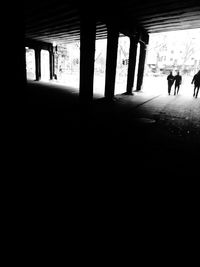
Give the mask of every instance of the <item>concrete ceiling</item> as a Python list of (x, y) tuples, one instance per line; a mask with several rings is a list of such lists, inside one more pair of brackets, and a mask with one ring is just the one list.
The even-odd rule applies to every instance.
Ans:
[(27, 38), (49, 42), (71, 42), (80, 39), (80, 14), (83, 13), (89, 18), (89, 16), (94, 16), (97, 22), (97, 39), (106, 38), (107, 32), (106, 23), (112, 24), (122, 33), (130, 36), (133, 35), (139, 31), (143, 31), (149, 33), (154, 33), (178, 30), (200, 28), (200, 0), (127, 0), (115, 1), (103, 0), (99, 1), (77, 0), (37, 0), (33, 1), (27, 1), (24, 6), (25, 24), (25, 38)]

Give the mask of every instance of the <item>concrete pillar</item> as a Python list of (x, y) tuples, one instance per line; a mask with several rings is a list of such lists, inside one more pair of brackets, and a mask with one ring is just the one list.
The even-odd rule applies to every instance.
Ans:
[(14, 32), (12, 32), (13, 40), (15, 40), (14, 45), (16, 53), (13, 53), (12, 58), (13, 56), (13, 62), (15, 62), (15, 71), (12, 72), (13, 77), (14, 78), (8, 82), (14, 83), (13, 84), (14, 86), (18, 85), (18, 89), (20, 89), (19, 91), (17, 89), (17, 93), (22, 92), (21, 87), (25, 89), (26, 81), (27, 83), (26, 64), (26, 55), (24, 35), (25, 30), (24, 27), (23, 21), (18, 19), (15, 23), (19, 23), (19, 26), (18, 24), (16, 25), (18, 30)]
[(137, 49), (138, 39), (137, 41), (134, 37), (130, 37), (130, 41), (129, 56), (128, 74), (127, 79), (127, 85), (126, 94), (131, 95), (132, 95), (133, 85), (134, 84), (135, 70), (136, 63)]
[(54, 65), (53, 63), (53, 69), (54, 79), (58, 80), (57, 79), (57, 76), (58, 72), (57, 74), (58, 69), (57, 71), (58, 65), (58, 58), (56, 54), (57, 54), (57, 45), (55, 46), (53, 46), (53, 61)]
[(93, 98), (93, 88), (94, 70), (95, 52), (96, 30), (96, 23), (94, 19), (92, 18), (87, 18), (84, 16), (81, 17), (80, 36), (80, 81), (79, 94), (81, 102), (88, 103), (92, 102)]
[(20, 74), (20, 78), (22, 82), (23, 85), (26, 85), (27, 81), (27, 77), (26, 64), (26, 49), (24, 47), (26, 46), (23, 44), (24, 45), (23, 50), (21, 47), (21, 55), (20, 53), (21, 58), (20, 61), (21, 59), (20, 63), (21, 61), (20, 67), (21, 65)]
[(143, 81), (144, 69), (145, 65), (146, 53), (146, 44), (142, 42), (140, 42), (140, 52), (139, 59), (138, 72), (137, 85), (136, 90), (139, 91), (141, 90), (142, 85)]
[(49, 68), (50, 74), (50, 80), (52, 80), (54, 76), (54, 60), (53, 49), (49, 49), (49, 66), (50, 70)]
[(105, 86), (105, 98), (109, 100), (111, 100), (112, 99), (114, 95), (115, 83), (116, 72), (117, 58), (118, 42), (119, 32), (109, 26), (108, 28), (107, 39), (107, 47), (106, 66)]
[(41, 78), (41, 49), (39, 48), (35, 48), (35, 66), (36, 64), (35, 68), (36, 76), (36, 81), (39, 81)]

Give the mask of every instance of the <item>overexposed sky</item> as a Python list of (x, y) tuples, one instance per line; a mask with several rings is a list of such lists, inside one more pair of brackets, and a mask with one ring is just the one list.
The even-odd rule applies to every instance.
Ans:
[(200, 28), (196, 29), (186, 30), (176, 31), (175, 31), (159, 33), (151, 34), (150, 37), (150, 42), (148, 43), (152, 42), (157, 39), (158, 40), (163, 37), (166, 36), (167, 40), (175, 42), (175, 41), (181, 43), (179, 42), (183, 42), (187, 39), (189, 39), (189, 38), (194, 40), (195, 39), (200, 45)]

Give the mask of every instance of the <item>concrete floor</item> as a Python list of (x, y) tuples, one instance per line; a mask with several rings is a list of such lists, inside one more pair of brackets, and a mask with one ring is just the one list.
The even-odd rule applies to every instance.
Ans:
[(63, 170), (71, 176), (75, 176), (79, 174), (93, 177), (114, 178), (117, 174), (121, 179), (138, 178), (143, 175), (151, 179), (155, 177), (163, 178), (199, 177), (200, 131), (200, 98), (184, 96), (151, 95), (136, 91), (133, 96), (117, 95), (110, 104), (103, 98), (94, 99), (94, 103), (89, 106), (80, 105), (77, 91), (69, 87), (41, 82), (28, 82), (26, 99), (24, 123), (25, 129), (24, 136), (25, 148), (27, 155), (35, 155), (35, 166), (45, 166), (53, 172), (56, 176), (63, 175)]

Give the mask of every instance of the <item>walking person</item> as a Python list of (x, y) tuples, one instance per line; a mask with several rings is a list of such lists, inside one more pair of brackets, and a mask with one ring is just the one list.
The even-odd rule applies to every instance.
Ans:
[(199, 92), (200, 82), (200, 69), (194, 76), (191, 83), (192, 85), (194, 82), (194, 88), (193, 97), (197, 98)]
[(170, 95), (172, 86), (174, 82), (174, 77), (172, 73), (172, 71), (169, 72), (171, 73), (167, 76), (168, 84), (168, 95)]
[(178, 70), (177, 75), (174, 76), (175, 83), (174, 90), (174, 95), (178, 94), (176, 95), (178, 95), (179, 89), (182, 82), (182, 77), (179, 72)]

